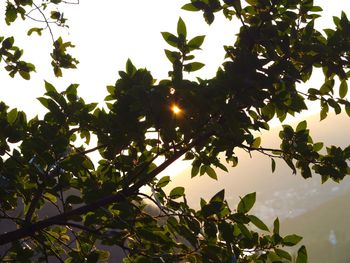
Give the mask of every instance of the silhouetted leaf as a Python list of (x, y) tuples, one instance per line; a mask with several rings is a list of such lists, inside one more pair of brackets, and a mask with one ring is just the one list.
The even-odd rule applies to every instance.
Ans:
[(237, 207), (237, 211), (240, 213), (246, 213), (252, 208), (255, 203), (256, 199), (256, 192), (245, 195), (243, 198), (242, 197)]
[(254, 225), (260, 229), (265, 231), (269, 231), (268, 227), (267, 227), (263, 221), (262, 221), (257, 217), (253, 215), (248, 215), (248, 217)]
[(172, 189), (169, 195), (170, 198), (172, 199), (176, 199), (184, 195), (185, 190), (184, 187), (174, 187), (176, 188)]
[(177, 24), (177, 30), (178, 36), (182, 35), (185, 39), (187, 36), (187, 31), (186, 26), (184, 22), (181, 17), (180, 17)]
[(307, 252), (305, 246), (302, 246), (298, 251), (296, 262), (297, 263), (307, 263), (308, 259)]

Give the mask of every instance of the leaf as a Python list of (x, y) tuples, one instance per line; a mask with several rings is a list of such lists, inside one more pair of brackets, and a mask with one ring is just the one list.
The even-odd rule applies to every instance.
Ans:
[(317, 142), (319, 143), (315, 143), (313, 146), (313, 150), (317, 152), (321, 150), (323, 148), (324, 144), (323, 142)]
[(348, 103), (345, 107), (345, 110), (348, 116), (350, 117), (350, 106)]
[(193, 72), (199, 70), (205, 66), (205, 64), (198, 62), (194, 62), (184, 65), (184, 70), (188, 72)]
[(339, 95), (342, 99), (343, 98), (347, 95), (348, 89), (348, 85), (346, 80), (343, 80), (340, 85), (339, 91)]
[(14, 124), (15, 120), (16, 121), (18, 114), (18, 112), (16, 108), (12, 109), (7, 115), (7, 121), (8, 121), (10, 125)]
[(325, 119), (326, 118), (328, 114), (329, 108), (328, 104), (324, 104), (322, 107), (320, 114), (320, 119), (321, 121)]
[(292, 261), (292, 258), (290, 254), (286, 251), (281, 249), (275, 248), (274, 250), (277, 255), (282, 258), (284, 258), (290, 261)]
[(293, 246), (299, 243), (302, 239), (302, 237), (294, 234), (292, 235), (287, 235), (287, 236), (283, 238), (283, 244), (287, 246)]
[(274, 173), (276, 168), (276, 163), (274, 159), (272, 157), (271, 159), (271, 167), (272, 173)]
[(181, 17), (180, 17), (177, 24), (177, 30), (178, 36), (181, 36), (182, 35), (185, 39), (187, 35), (187, 31), (186, 26), (184, 22)]
[(305, 120), (301, 122), (297, 125), (296, 129), (296, 133), (297, 132), (301, 131), (306, 130), (307, 126), (307, 124), (306, 120)]
[(193, 38), (188, 42), (188, 46), (193, 50), (194, 49), (199, 49), (200, 47), (203, 43), (205, 38), (205, 35), (199, 35), (201, 36), (197, 36)]
[(176, 52), (165, 49), (166, 50), (164, 50), (167, 57), (170, 62), (173, 63), (177, 60), (179, 60), (181, 58), (181, 54), (178, 52)]
[(57, 202), (57, 197), (50, 193), (46, 192), (44, 195), (44, 197), (50, 201), (50, 202), (55, 203)]
[(185, 190), (184, 187), (174, 187), (176, 188), (172, 189), (169, 195), (170, 198), (172, 199), (176, 199), (184, 195)]
[(202, 165), (200, 168), (200, 176), (204, 175), (206, 171), (207, 165)]
[(219, 179), (217, 177), (217, 175), (215, 171), (212, 167), (208, 166), (206, 168), (206, 172), (209, 176), (210, 177), (215, 180)]
[(137, 71), (135, 66), (133, 64), (129, 58), (126, 63), (126, 73), (130, 76), (134, 76), (134, 75), (136, 72)]
[(43, 28), (32, 28), (28, 30), (27, 35), (29, 36), (33, 34), (31, 33), (37, 33), (40, 37), (42, 34), (42, 32)]
[(184, 5), (180, 8), (187, 11), (197, 11), (201, 10), (197, 8), (191, 3), (189, 3)]
[(156, 186), (158, 188), (162, 188), (166, 186), (171, 180), (170, 181), (170, 176), (165, 176), (161, 178), (158, 182)]
[(179, 42), (178, 38), (174, 35), (168, 32), (161, 32), (163, 38), (169, 45), (177, 48), (178, 46), (178, 42)]
[(253, 224), (260, 229), (265, 231), (269, 231), (269, 229), (263, 221), (262, 221), (257, 217), (253, 215), (248, 215), (248, 217)]
[(214, 14), (213, 13), (209, 11), (205, 11), (203, 14), (204, 18), (208, 25), (211, 25), (213, 22), (215, 18)]
[(6, 24), (9, 25), (17, 19), (17, 15), (18, 15), (17, 9), (13, 4), (8, 1), (7, 2), (5, 17)]
[(49, 102), (50, 100), (46, 98), (42, 97), (40, 97), (36, 99), (42, 104), (42, 105), (48, 109), (49, 109)]
[(308, 258), (307, 253), (305, 246), (302, 246), (298, 251), (296, 262), (297, 263), (307, 263)]
[(20, 69), (19, 73), (22, 78), (26, 80), (30, 80), (30, 76), (29, 72), (21, 70)]
[(320, 12), (324, 10), (319, 6), (314, 6), (309, 10), (312, 12)]
[(47, 92), (52, 92), (57, 93), (57, 91), (54, 86), (50, 83), (46, 81), (44, 81), (45, 83), (45, 88)]
[(225, 189), (223, 189), (217, 193), (211, 198), (210, 202), (215, 202), (213, 201), (222, 202), (224, 201), (225, 192)]
[(280, 226), (279, 219), (278, 217), (274, 220), (273, 227), (273, 233), (275, 234), (279, 234)]
[(199, 172), (199, 170), (200, 166), (198, 165), (192, 164), (191, 174), (191, 178), (195, 177)]
[(257, 4), (257, 0), (246, 0), (247, 3), (253, 6)]
[(275, 107), (273, 103), (270, 103), (261, 108), (261, 111), (264, 119), (267, 121), (271, 120), (274, 117), (275, 113)]
[(251, 145), (252, 148), (256, 148), (256, 149), (260, 147), (261, 143), (261, 137), (256, 137), (258, 138), (255, 138)]
[(208, 204), (204, 205), (202, 209), (202, 214), (203, 212), (204, 217), (208, 217), (214, 214), (218, 214), (221, 211), (223, 204), (224, 203), (220, 202), (214, 201), (216, 202), (209, 202)]
[(216, 166), (220, 168), (222, 170), (226, 172), (228, 172), (228, 170), (226, 166), (221, 163), (217, 163)]
[(246, 213), (252, 208), (255, 203), (256, 199), (256, 193), (254, 192), (249, 194), (248, 194), (241, 199), (238, 205), (237, 210), (238, 213)]

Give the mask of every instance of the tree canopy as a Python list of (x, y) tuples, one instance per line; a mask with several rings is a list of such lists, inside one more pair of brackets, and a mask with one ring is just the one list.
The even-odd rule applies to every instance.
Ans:
[[(324, 183), (329, 179), (339, 182), (350, 173), (348, 166), (350, 147), (324, 146), (322, 142), (313, 142), (305, 121), (300, 122), (295, 129), (285, 124), (280, 134), (281, 143), (279, 148), (261, 148), (261, 138), (256, 136), (257, 132), (269, 129), (269, 122), (276, 116), (282, 123), (287, 116), (308, 111), (307, 101), (320, 101), (320, 119), (324, 120), (331, 109), (337, 114), (345, 111), (350, 117), (350, 103), (347, 98), (350, 57), (350, 23), (345, 13), (333, 18), (335, 28), (318, 31), (313, 24), (321, 14), (322, 8), (314, 5), (313, 0), (191, 0), (183, 9), (194, 12), (202, 12), (205, 21), (210, 25), (218, 14), (228, 19), (227, 23), (237, 23), (241, 25), (234, 42), (224, 46), (226, 55), (215, 76), (205, 79), (188, 80), (185, 73), (191, 73), (205, 66), (193, 56), (193, 51), (200, 50), (206, 36), (188, 36), (185, 20), (179, 18), (175, 32), (161, 32), (169, 48), (164, 51), (170, 63), (168, 78), (156, 81), (147, 69), (135, 67), (128, 59), (125, 71), (120, 71), (115, 85), (107, 87), (108, 93), (103, 106), (97, 108), (97, 103), (86, 103), (78, 94), (78, 84), (71, 84), (61, 93), (49, 81), (45, 81), (46, 93), (37, 100), (48, 110), (43, 118), (27, 119), (25, 112), (9, 108), (4, 102), (0, 102), (0, 223), (8, 223), (11, 227), (0, 230), (1, 261), (30, 262), (98, 262), (108, 261), (109, 252), (100, 246), (119, 246), (125, 253), (124, 262), (283, 262), (292, 261), (292, 256), (284, 247), (297, 245), (302, 238), (294, 234), (281, 237), (278, 218), (274, 221), (272, 229), (250, 212), (256, 200), (255, 192), (245, 195), (235, 208), (230, 208), (225, 198), (225, 190), (220, 191), (209, 200), (201, 200), (199, 211), (188, 206), (184, 187), (179, 186), (166, 193), (163, 188), (171, 181), (168, 176), (157, 176), (167, 167), (180, 157), (192, 161), (191, 177), (206, 175), (217, 180), (216, 168), (227, 171), (226, 165), (236, 166), (238, 162), (237, 149), (264, 154), (271, 158), (271, 169), (275, 171), (277, 158), (285, 161), (292, 171), (306, 178), (318, 173)], [(10, 0), (6, 2), (5, 22), (10, 26), (19, 19), (37, 21), (38, 27), (28, 28), (28, 34), (48, 34), (52, 36), (53, 48), (49, 58), (56, 77), (64, 77), (64, 69), (77, 68), (78, 60), (68, 53), (73, 44), (55, 36), (55, 26), (66, 26), (67, 20), (64, 16), (64, 5), (80, 3), (58, 0)], [(13, 36), (0, 36), (0, 63), (11, 77), (20, 77), (29, 80), (36, 66), (21, 59), (24, 50), (17, 46)], [(323, 69), (324, 81), (320, 87), (307, 89), (299, 83), (308, 82), (315, 67)], [(306, 248), (302, 245), (298, 250), (296, 263), (308, 262)], [(151, 213), (147, 209), (147, 203), (152, 203), (158, 210)], [(99, 152), (99, 161), (91, 160), (91, 152)], [(53, 215), (42, 214), (48, 207), (54, 210)], [(41, 19), (32, 17), (33, 12), (39, 12)], [(141, 190), (146, 185), (150, 190)]]

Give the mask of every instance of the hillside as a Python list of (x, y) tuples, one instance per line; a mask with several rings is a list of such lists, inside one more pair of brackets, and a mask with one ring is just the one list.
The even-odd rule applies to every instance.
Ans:
[(350, 220), (350, 192), (340, 196), (339, 196), (304, 214), (295, 218), (285, 220), (282, 224), (282, 230), (286, 233), (298, 233), (304, 237), (302, 243), (306, 245), (308, 249), (308, 253), (311, 259), (311, 263), (315, 262), (320, 263), (336, 262), (337, 263), (346, 263), (350, 262), (350, 254), (349, 250), (350, 238), (349, 224)]
[[(252, 158), (246, 153), (242, 151), (237, 151), (237, 155), (240, 159), (237, 167), (229, 169), (228, 174), (218, 170), (219, 180), (215, 181), (207, 176), (197, 177), (190, 179), (190, 167), (174, 178), (168, 189), (180, 185), (186, 186), (187, 199), (192, 206), (199, 207), (200, 197), (208, 199), (221, 189), (226, 188), (226, 196), (232, 208), (238, 203), (239, 197), (251, 192), (257, 192), (257, 201), (253, 212), (260, 216), (267, 224), (271, 224), (276, 216), (289, 223), (284, 229), (289, 233), (294, 232), (304, 234), (306, 244), (313, 239), (310, 262), (320, 262), (316, 256), (320, 252), (324, 252), (323, 244), (316, 231), (303, 232), (293, 226), (302, 225), (306, 229), (311, 229), (315, 226), (338, 226), (337, 231), (340, 231), (343, 235), (350, 236), (350, 230), (344, 222), (350, 222), (350, 215), (341, 210), (350, 208), (350, 199), (346, 205), (346, 198), (341, 196), (350, 196), (350, 178), (346, 178), (339, 184), (331, 181), (321, 184), (321, 178), (316, 175), (306, 180), (299, 175), (293, 175), (290, 169), (282, 162), (278, 161), (275, 173), (271, 173), (271, 161), (268, 157), (257, 154), (252, 154)], [(327, 145), (333, 145), (346, 146), (350, 144), (350, 119), (343, 115), (331, 115), (325, 121), (319, 122), (319, 116), (308, 117), (308, 125), (315, 142), (322, 141)], [(263, 146), (273, 147), (279, 145), (278, 133), (281, 128), (276, 128), (262, 135), (263, 141)], [(313, 211), (327, 211), (325, 207), (328, 203), (331, 212), (328, 216), (312, 216), (303, 218)], [(350, 258), (350, 250), (344, 249), (344, 258)], [(350, 239), (344, 239), (344, 246), (350, 247)], [(324, 234), (326, 238), (324, 242), (328, 242), (329, 227)], [(333, 260), (323, 262), (345, 262), (343, 261)], [(293, 225), (294, 219), (296, 223)], [(341, 246), (339, 242), (339, 250)]]

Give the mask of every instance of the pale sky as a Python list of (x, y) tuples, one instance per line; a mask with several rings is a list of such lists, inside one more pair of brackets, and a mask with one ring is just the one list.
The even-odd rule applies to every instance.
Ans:
[[(209, 26), (203, 21), (202, 14), (184, 11), (179, 8), (190, 0), (149, 0), (119, 1), (105, 0), (95, 1), (81, 0), (79, 5), (64, 6), (64, 12), (69, 21), (70, 29), (61, 31), (53, 27), (56, 38), (62, 33), (64, 41), (71, 41), (77, 46), (72, 52), (80, 61), (77, 70), (65, 70), (63, 78), (58, 79), (54, 77), (49, 59), (49, 54), (51, 50), (51, 40), (48, 30), (44, 31), (41, 38), (34, 34), (29, 38), (26, 33), (30, 26), (21, 22), (16, 22), (15, 26), (8, 27), (3, 21), (0, 25), (0, 31), (2, 35), (9, 36), (14, 34), (17, 45), (25, 49), (24, 59), (33, 62), (37, 68), (37, 73), (32, 75), (32, 81), (22, 80), (18, 75), (12, 80), (4, 70), (0, 70), (0, 99), (12, 107), (16, 107), (26, 112), (31, 117), (44, 114), (44, 109), (35, 98), (42, 96), (45, 91), (43, 83), (45, 79), (54, 84), (58, 90), (64, 90), (70, 83), (80, 83), (80, 96), (90, 102), (102, 102), (106, 94), (106, 85), (113, 85), (118, 78), (118, 71), (124, 69), (126, 60), (130, 58), (137, 67), (145, 67), (152, 72), (154, 78), (159, 79), (166, 78), (171, 66), (164, 54), (164, 49), (169, 48), (161, 36), (160, 31), (176, 32), (176, 24), (181, 15), (187, 26), (188, 38), (200, 35), (207, 35), (201, 52), (197, 53), (197, 60), (206, 64), (204, 68), (192, 75), (204, 78), (211, 78), (223, 61), (224, 55), (223, 44), (233, 44), (234, 36), (240, 25), (238, 21), (230, 22), (224, 19), (222, 15), (217, 15), (213, 24)], [(332, 27), (332, 15), (339, 15), (342, 9), (350, 15), (350, 2), (342, 0), (322, 1), (314, 1), (324, 8), (323, 16), (317, 23), (321, 28)], [(317, 87), (322, 79), (318, 74), (307, 86), (312, 87)], [(0, 10), (3, 15), (5, 3), (1, 3)], [(42, 26), (34, 23), (33, 26), (39, 27)]]
[[(80, 61), (77, 70), (65, 70), (63, 78), (57, 79), (53, 76), (48, 54), (51, 50), (51, 41), (47, 29), (41, 38), (34, 34), (30, 37), (26, 36), (26, 31), (30, 28), (27, 23), (16, 22), (15, 26), (7, 27), (4, 22), (0, 24), (0, 29), (3, 35), (15, 35), (17, 44), (25, 48), (24, 58), (35, 63), (37, 67), (37, 74), (33, 75), (32, 81), (25, 81), (18, 77), (11, 79), (3, 69), (0, 73), (0, 100), (4, 100), (11, 106), (26, 110), (33, 116), (42, 110), (40, 104), (35, 99), (43, 94), (44, 90), (43, 83), (44, 79), (57, 85), (58, 90), (64, 90), (71, 82), (80, 83), (80, 95), (90, 101), (97, 101), (101, 102), (106, 94), (106, 85), (114, 84), (118, 77), (117, 72), (124, 68), (127, 57), (131, 59), (137, 67), (145, 67), (150, 70), (156, 79), (166, 78), (171, 66), (164, 55), (163, 48), (169, 48), (162, 38), (160, 32), (165, 31), (176, 32), (176, 24), (180, 15), (187, 24), (189, 38), (198, 35), (207, 35), (203, 46), (203, 50), (197, 54), (197, 60), (205, 63), (207, 66), (193, 75), (208, 78), (213, 76), (223, 60), (224, 53), (222, 45), (233, 43), (234, 36), (240, 25), (238, 21), (230, 22), (224, 19), (222, 15), (217, 15), (214, 24), (209, 27), (204, 21), (201, 13), (184, 11), (179, 8), (189, 1), (185, 0), (157, 0), (145, 1), (141, 0), (123, 1), (102, 0), (98, 2), (82, 0), (79, 5), (69, 5), (64, 7), (64, 12), (69, 21), (70, 29), (61, 31), (54, 27), (55, 37), (63, 32), (64, 40), (71, 40), (76, 46), (73, 53)], [(342, 0), (322, 1), (314, 1), (320, 3), (324, 8), (324, 15), (318, 22), (323, 27), (331, 22), (331, 15), (340, 15), (340, 10), (344, 10), (350, 13), (350, 2)], [(3, 14), (5, 4), (3, 4), (0, 10)], [(34, 23), (33, 26), (41, 26)]]

